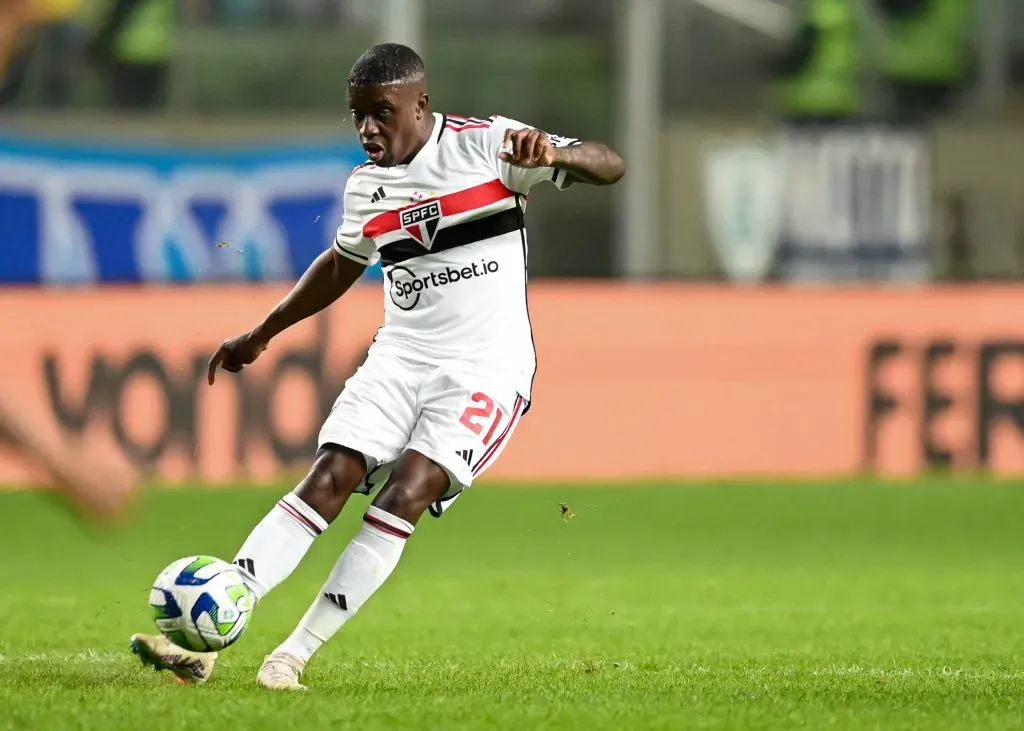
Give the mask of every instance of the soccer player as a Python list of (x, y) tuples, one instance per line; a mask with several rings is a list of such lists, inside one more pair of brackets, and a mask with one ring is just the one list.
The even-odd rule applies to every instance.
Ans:
[[(392, 573), (421, 515), (428, 509), (436, 518), (498, 458), (530, 404), (536, 361), (527, 303), (527, 253), (524, 212), (528, 192), (543, 182), (563, 189), (576, 182), (608, 186), (624, 175), (624, 160), (605, 144), (555, 136), (503, 117), (469, 118), (432, 112), (423, 61), (412, 49), (395, 43), (371, 47), (356, 61), (348, 77), (348, 103), (368, 161), (353, 171), (344, 192), (344, 217), (332, 248), (317, 258), (288, 295), (253, 330), (225, 341), (209, 361), (209, 383), (213, 384), (218, 367), (233, 373), (254, 362), (280, 332), (332, 304), (356, 282), (367, 266), (381, 260), (385, 274), (385, 318), (364, 363), (348, 381), (321, 430), (313, 467), (293, 492), (284, 496), (247, 538), (235, 559), (260, 599), (291, 574), (317, 537), (334, 521), (353, 493), (380, 489), (364, 516), (362, 527), (340, 557), (320, 593), (292, 634), (262, 663), (256, 682), (269, 689), (303, 689), (299, 679), (310, 657), (348, 621)], [(217, 655), (184, 651), (161, 636), (134, 635), (131, 646), (146, 664), (172, 671), (182, 682), (202, 682), (209, 676)]]

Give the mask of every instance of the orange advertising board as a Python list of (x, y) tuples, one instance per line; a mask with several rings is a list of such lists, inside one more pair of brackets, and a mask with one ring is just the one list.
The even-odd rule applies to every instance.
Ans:
[[(533, 406), (488, 478), (548, 481), (658, 477), (841, 476), (868, 470), (888, 475), (910, 474), (938, 467), (1024, 474), (1024, 287), (1001, 285), (917, 290), (752, 288), (717, 286), (540, 283), (531, 287), (531, 311), (540, 363)], [(282, 335), (251, 370), (205, 385), (206, 359), (220, 340), (253, 326), (285, 292), (281, 287), (241, 286), (47, 291), (0, 290), (5, 337), (0, 369), (0, 396), (39, 429), (72, 433), (94, 452), (131, 458), (166, 480), (221, 482), (270, 479), (307, 467), (320, 425), (345, 379), (362, 358), (382, 315), (381, 291), (373, 286), (352, 292), (325, 314)], [(17, 455), (0, 451), (0, 484), (23, 484), (38, 477)]]

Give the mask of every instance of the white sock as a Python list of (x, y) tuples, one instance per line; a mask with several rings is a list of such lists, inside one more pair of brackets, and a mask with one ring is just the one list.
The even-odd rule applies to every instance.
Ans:
[(316, 537), (328, 527), (326, 521), (293, 492), (283, 497), (254, 529), (242, 546), (233, 562), (247, 574), (250, 585), (259, 600), (265, 595), (291, 574), (308, 551)]
[(365, 515), (363, 525), (336, 563), (318, 598), (314, 602), (291, 635), (276, 651), (292, 655), (305, 662), (349, 620), (375, 591), (380, 588), (398, 564), (407, 539), (413, 533), (413, 525), (389, 513), (371, 506)]

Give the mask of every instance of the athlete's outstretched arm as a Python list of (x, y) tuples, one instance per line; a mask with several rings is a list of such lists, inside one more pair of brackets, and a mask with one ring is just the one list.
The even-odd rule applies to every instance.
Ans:
[(213, 384), (218, 366), (229, 372), (237, 372), (254, 361), (267, 347), (272, 338), (293, 325), (323, 310), (344, 294), (363, 274), (366, 266), (341, 255), (333, 248), (318, 256), (288, 294), (254, 329), (247, 333), (223, 342), (210, 360), (208, 367), (208, 383)]
[(579, 181), (594, 185), (610, 185), (621, 179), (625, 173), (625, 162), (619, 154), (603, 143), (591, 141), (584, 141), (577, 145), (554, 149), (554, 160), (551, 167), (562, 168)]
[(530, 168), (552, 167), (562, 169), (581, 182), (596, 185), (610, 185), (622, 178), (625, 173), (625, 162), (619, 154), (603, 143), (591, 141), (578, 142), (568, 146), (555, 146), (548, 134), (534, 128), (524, 128), (516, 130), (510, 129), (505, 131), (504, 148), (509, 150), (500, 154), (502, 160), (517, 167)]
[(365, 266), (341, 255), (333, 248), (323, 253), (314, 261), (289, 293), (253, 331), (258, 337), (268, 342), (278, 334), (295, 324), (323, 310), (343, 295), (363, 274)]

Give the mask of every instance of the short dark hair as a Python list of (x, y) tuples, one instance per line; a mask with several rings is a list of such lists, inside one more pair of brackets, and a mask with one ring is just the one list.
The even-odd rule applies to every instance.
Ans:
[(395, 43), (382, 43), (374, 46), (364, 52), (355, 62), (348, 76), (348, 84), (354, 86), (368, 86), (401, 82), (412, 79), (425, 73), (425, 66), (422, 58), (410, 47)]

